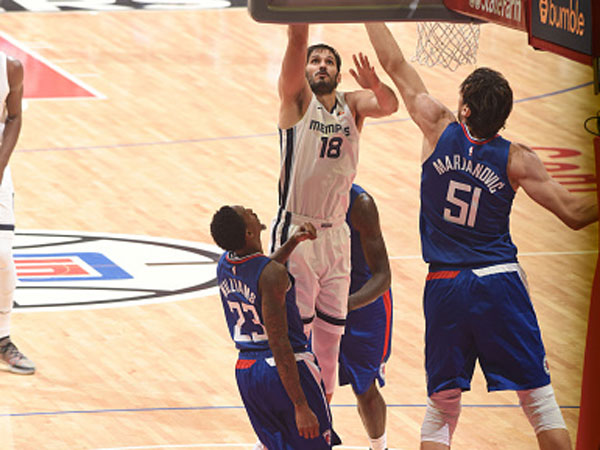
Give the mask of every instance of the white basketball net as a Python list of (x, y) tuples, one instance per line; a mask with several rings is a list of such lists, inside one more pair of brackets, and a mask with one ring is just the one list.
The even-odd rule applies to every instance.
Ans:
[(430, 66), (440, 65), (454, 72), (461, 65), (476, 63), (479, 35), (479, 24), (466, 23), (432, 22), (417, 22), (418, 39), (414, 58), (419, 64)]

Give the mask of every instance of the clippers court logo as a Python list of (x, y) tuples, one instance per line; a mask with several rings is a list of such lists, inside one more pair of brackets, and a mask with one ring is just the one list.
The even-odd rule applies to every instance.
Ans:
[(102, 308), (197, 298), (217, 293), (216, 266), (222, 251), (216, 246), (195, 242), (143, 236), (97, 233), (46, 231), (17, 232), (13, 248), (13, 255), (17, 272), (17, 288), (15, 294), (15, 311), (66, 309)]

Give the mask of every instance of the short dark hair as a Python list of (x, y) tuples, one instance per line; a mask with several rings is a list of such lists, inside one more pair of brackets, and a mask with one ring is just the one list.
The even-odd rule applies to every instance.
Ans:
[(511, 112), (513, 104), (513, 93), (508, 82), (502, 74), (492, 69), (483, 67), (476, 69), (463, 81), (460, 87), (463, 103), (471, 109), (471, 115), (464, 119), (475, 137), (486, 139), (495, 136), (500, 129), (504, 127), (506, 120)]
[(246, 225), (244, 219), (230, 206), (225, 205), (220, 208), (213, 216), (210, 226), (211, 235), (218, 246), (228, 251), (233, 251), (243, 248), (245, 244)]
[(336, 63), (338, 71), (339, 73), (341, 70), (341, 58), (338, 52), (334, 48), (327, 44), (321, 43), (317, 43), (319, 44), (314, 44), (308, 47), (307, 52), (307, 57), (306, 62), (308, 62), (312, 53), (316, 50), (327, 50), (331, 52), (334, 56)]

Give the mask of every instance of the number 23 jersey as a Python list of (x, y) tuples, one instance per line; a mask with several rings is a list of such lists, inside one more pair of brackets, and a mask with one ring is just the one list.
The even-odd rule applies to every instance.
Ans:
[[(229, 252), (225, 252), (221, 257), (217, 266), (217, 279), (226, 320), (231, 336), (239, 351), (266, 351), (265, 357), (270, 357), (271, 353), (262, 314), (262, 299), (259, 293), (258, 286), (261, 273), (271, 259), (261, 253), (257, 253), (240, 258)], [(307, 342), (303, 329), (302, 321), (296, 303), (294, 281), (290, 274), (290, 286), (286, 294), (285, 304), (288, 326), (288, 336), (294, 352), (301, 352), (306, 350)]]
[(349, 203), (349, 192), (357, 171), (359, 134), (353, 115), (345, 100), (345, 93), (336, 91), (336, 102), (332, 111), (327, 111), (314, 94), (304, 116), (293, 127), (286, 129), (279, 129), (281, 162), (281, 168), (279, 180), (279, 206), (289, 212), (317, 219), (344, 219)]
[(509, 228), (509, 218), (515, 193), (508, 179), (507, 168), (510, 142), (497, 135), (485, 141), (478, 141), (470, 136), (467, 129), (461, 124), (455, 122), (448, 125), (440, 137), (434, 151), (422, 166), (420, 228), (423, 258), (427, 263), (443, 266), (476, 266), (491, 263), (516, 261), (517, 250), (511, 239)]

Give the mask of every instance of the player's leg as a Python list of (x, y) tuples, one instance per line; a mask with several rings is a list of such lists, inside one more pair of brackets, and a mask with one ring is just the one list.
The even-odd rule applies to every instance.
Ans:
[[(478, 326), (476, 330), (478, 346), (480, 350), (480, 362), (487, 381), (489, 390), (516, 390), (523, 410), (535, 431), (541, 449), (567, 449), (571, 448), (569, 435), (550, 383), (550, 375), (537, 319), (529, 296), (525, 275), (517, 264), (504, 264), (501, 272), (497, 266), (490, 270), (473, 271), (479, 277), (476, 284), (480, 292), (474, 293), (480, 301), (479, 309), (488, 317), (475, 317)], [(494, 294), (484, 294), (483, 289)], [(498, 317), (503, 317), (502, 321), (495, 320)]]
[(348, 224), (344, 223), (343, 225), (330, 229), (320, 230), (320, 238), (314, 241), (315, 270), (321, 274), (320, 280), (320, 290), (316, 299), (315, 310), (316, 315), (313, 327), (313, 350), (320, 366), (328, 400), (330, 401), (336, 385), (337, 364), (339, 355), (341, 337), (344, 332), (347, 313), (347, 298), (349, 293), (351, 264), (350, 259), (350, 236)]
[(343, 330), (339, 331), (326, 322), (317, 317), (313, 325), (312, 333), (312, 349), (317, 358), (322, 373), (322, 377), (326, 393), (327, 401), (330, 402), (332, 398), (336, 383), (337, 364), (341, 337)]
[(12, 254), (13, 232), (11, 231), (0, 230), (0, 340), (10, 334), (10, 318), (13, 306), (13, 300), (16, 284), (16, 276), (14, 263)]
[(536, 434), (539, 446), (541, 450), (564, 450), (571, 449), (571, 444), (570, 437), (558, 405), (556, 401), (554, 391), (551, 384), (539, 388), (517, 391), (521, 407), (533, 427)]
[[(311, 262), (315, 259), (314, 252), (314, 241), (308, 240), (299, 245), (289, 257), (287, 263), (287, 267), (290, 273), (295, 278), (296, 301), (300, 315), (304, 324), (304, 331), (308, 339), (310, 339), (315, 319), (315, 303), (320, 289), (318, 276)], [(288, 234), (291, 235), (297, 230), (298, 225), (290, 224)]]
[(339, 386), (350, 384), (357, 398), (358, 411), (367, 433), (371, 450), (381, 450), (386, 448), (386, 403), (377, 386), (377, 380), (382, 388), (385, 384), (385, 365), (391, 353), (392, 313), (393, 308), (391, 291), (389, 291), (370, 304), (348, 313), (345, 330), (341, 341), (339, 363)]
[(35, 372), (35, 365), (19, 351), (10, 338), (10, 324), (16, 284), (16, 274), (12, 251), (14, 236), (14, 215), (12, 206), (13, 196), (11, 192), (0, 189), (0, 359), (13, 373), (26, 374), (31, 374)]
[(314, 356), (309, 351), (304, 354), (296, 354), (298, 371), (301, 385), (307, 399), (308, 405), (319, 420), (320, 434), (316, 439), (306, 439), (301, 437), (298, 431), (295, 418), (295, 408), (284, 388), (275, 365), (273, 358), (263, 359), (258, 359), (254, 362), (241, 364), (236, 370), (236, 379), (241, 396), (250, 421), (259, 440), (256, 445), (262, 445), (270, 450), (331, 450), (332, 439), (339, 440), (331, 428), (331, 415), (321, 386), (319, 369), (314, 360)]
[(468, 324), (467, 304), (472, 301), (468, 292), (469, 279), (467, 271), (443, 271), (430, 273), (425, 286), (424, 305), (426, 324), (426, 363), (428, 396), (426, 412), (421, 429), (421, 450), (445, 449), (450, 447), (453, 434), (457, 425), (461, 408), (461, 390), (469, 389), (476, 358), (476, 351)]
[(541, 432), (537, 435), (538, 445), (541, 450), (568, 450), (572, 449), (570, 437), (567, 429), (554, 429)]
[(460, 388), (454, 388), (433, 393), (428, 398), (426, 412), (421, 429), (421, 449), (426, 450), (443, 449), (450, 448), (452, 437), (457, 425), (461, 409), (461, 394), (462, 392)]
[(369, 438), (371, 450), (383, 450), (387, 447), (386, 436), (386, 404), (374, 380), (368, 390), (361, 394), (356, 394), (358, 411)]

